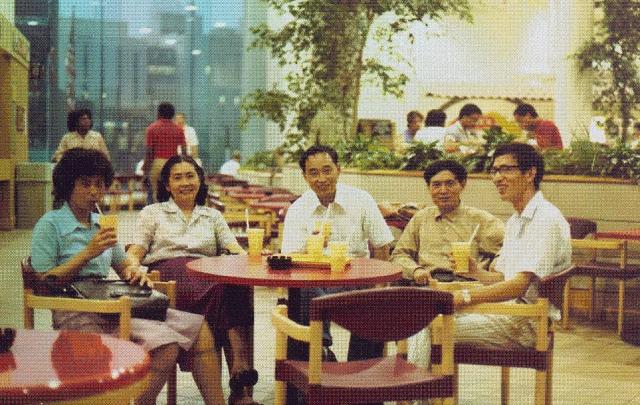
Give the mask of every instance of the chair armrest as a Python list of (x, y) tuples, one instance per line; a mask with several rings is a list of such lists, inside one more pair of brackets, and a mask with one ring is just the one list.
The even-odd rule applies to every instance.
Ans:
[(626, 244), (626, 241), (617, 240), (597, 239), (572, 239), (571, 244), (573, 249), (588, 249), (611, 250), (618, 250), (624, 248)]
[(282, 333), (291, 338), (300, 341), (310, 343), (310, 326), (301, 325), (293, 321), (285, 315), (287, 311), (287, 307), (283, 305), (278, 305), (274, 310), (271, 317), (272, 323), (278, 332)]
[(510, 302), (486, 303), (477, 304), (463, 307), (455, 311), (459, 313), (469, 313), (488, 314), (505, 315), (531, 317), (547, 316), (549, 304), (547, 299), (543, 298), (539, 298), (535, 304), (521, 304)]
[(42, 309), (68, 311), (81, 312), (104, 313), (121, 313), (124, 304), (130, 309), (126, 312), (130, 313), (131, 301), (129, 297), (123, 296), (116, 300), (96, 300), (76, 298), (51, 297), (47, 296), (40, 296), (25, 292), (25, 304), (29, 307), (36, 309)]

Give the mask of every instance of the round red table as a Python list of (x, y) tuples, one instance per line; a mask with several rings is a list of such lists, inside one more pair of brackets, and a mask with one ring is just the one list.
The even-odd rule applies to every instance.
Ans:
[(0, 403), (32, 403), (73, 400), (89, 403), (128, 403), (128, 398), (138, 396), (146, 385), (146, 378), (150, 365), (149, 356), (141, 346), (106, 335), (73, 331), (17, 330), (16, 338), (10, 350), (0, 354)]
[[(299, 323), (301, 319), (301, 303), (300, 288), (335, 287), (353, 287), (380, 284), (395, 281), (402, 277), (402, 268), (390, 262), (365, 258), (354, 258), (343, 272), (332, 273), (329, 268), (322, 267), (294, 266), (287, 270), (273, 270), (268, 267), (265, 257), (254, 258), (246, 256), (232, 255), (197, 259), (187, 264), (187, 272), (192, 276), (220, 283), (250, 286), (264, 286), (288, 288), (288, 299), (279, 298), (278, 303), (286, 303), (288, 307), (289, 318)], [(288, 359), (305, 359), (308, 348), (307, 344), (289, 339), (288, 346)], [(295, 389), (290, 386), (287, 390), (287, 402), (291, 404), (298, 402), (300, 398)]]
[(250, 286), (263, 286), (293, 288), (301, 288), (371, 285), (394, 281), (402, 278), (402, 271), (401, 267), (386, 261), (364, 258), (353, 258), (345, 271), (337, 273), (332, 273), (329, 268), (318, 268), (306, 266), (294, 266), (287, 270), (271, 270), (266, 263), (266, 258), (253, 258), (243, 255), (232, 255), (197, 259), (187, 264), (187, 270), (192, 276), (221, 283)]

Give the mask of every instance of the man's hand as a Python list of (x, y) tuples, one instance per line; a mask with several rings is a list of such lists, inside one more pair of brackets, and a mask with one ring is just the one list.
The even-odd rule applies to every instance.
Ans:
[(117, 238), (116, 231), (112, 228), (103, 228), (98, 231), (91, 240), (84, 250), (85, 254), (87, 255), (90, 260), (102, 254), (103, 252), (112, 247), (117, 243)]
[(457, 290), (452, 292), (453, 298), (454, 307), (456, 308), (460, 308), (464, 306), (465, 305), (464, 300), (460, 291), (461, 290)]
[(125, 268), (123, 278), (124, 280), (129, 282), (130, 285), (138, 284), (141, 286), (148, 286), (149, 288), (153, 288), (153, 283), (147, 276), (146, 272), (141, 271), (138, 266), (132, 266)]
[(430, 272), (427, 270), (423, 268), (418, 268), (413, 272), (414, 282), (417, 284), (424, 285), (428, 285), (429, 283), (430, 276)]

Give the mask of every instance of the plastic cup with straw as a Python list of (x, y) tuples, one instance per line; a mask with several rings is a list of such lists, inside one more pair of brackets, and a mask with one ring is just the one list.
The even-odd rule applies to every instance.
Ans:
[(471, 251), (471, 243), (475, 238), (480, 228), (480, 224), (477, 224), (468, 241), (460, 242), (451, 242), (451, 249), (453, 258), (456, 264), (456, 272), (461, 273), (465, 273), (469, 271), (469, 259)]
[(114, 214), (104, 214), (99, 206), (96, 202), (95, 206), (99, 214), (99, 218), (98, 223), (101, 229), (108, 229), (110, 228), (117, 232), (118, 224), (118, 216)]
[(246, 230), (248, 242), (248, 252), (249, 256), (260, 256), (262, 251), (263, 247), (264, 236), (265, 230), (260, 228), (250, 228), (249, 219), (249, 213), (248, 209), (245, 209), (245, 214)]

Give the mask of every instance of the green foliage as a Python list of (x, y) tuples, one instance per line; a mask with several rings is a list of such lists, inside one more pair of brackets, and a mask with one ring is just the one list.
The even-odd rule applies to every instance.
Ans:
[(261, 151), (256, 153), (243, 163), (242, 167), (246, 169), (256, 170), (263, 171), (271, 171), (279, 168), (278, 155), (276, 151)]
[(380, 144), (375, 138), (366, 137), (358, 134), (354, 139), (344, 139), (338, 142), (336, 149), (338, 153), (341, 164), (346, 167), (355, 167), (363, 170), (386, 169), (399, 169), (403, 163), (403, 159), (401, 155)]
[(487, 171), (491, 164), (494, 153), (497, 147), (501, 145), (513, 142), (517, 137), (517, 135), (504, 132), (500, 126), (494, 126), (493, 127), (486, 129), (482, 135), (484, 142), (480, 148), (476, 153), (463, 156), (459, 158), (460, 162), (471, 172), (480, 172)]
[(604, 164), (600, 172), (601, 175), (613, 177), (626, 178), (640, 180), (640, 150), (631, 148), (625, 144), (619, 143), (614, 146), (604, 150)]
[(411, 144), (406, 148), (404, 156), (404, 163), (401, 170), (423, 170), (432, 162), (443, 158), (443, 152), (435, 146), (439, 142), (435, 141), (431, 143), (415, 142)]
[(582, 71), (589, 70), (594, 71), (594, 86), (596, 94), (593, 103), (595, 109), (607, 114), (610, 118), (616, 116), (622, 120), (621, 142), (625, 142), (632, 115), (634, 105), (640, 102), (640, 0), (603, 0), (596, 3), (602, 10), (602, 19), (596, 23), (595, 35), (582, 46), (578, 53), (574, 56), (578, 62)]
[[(275, 61), (289, 72), (284, 83), (275, 90), (257, 90), (247, 96), (242, 105), (244, 122), (253, 116), (270, 119), (277, 123), (283, 132), (293, 131), (309, 136), (313, 119), (321, 110), (334, 111), (343, 133), (339, 136), (352, 137), (355, 131), (361, 83), (364, 75), (382, 88), (383, 93), (401, 96), (408, 77), (374, 58), (363, 55), (368, 39), (383, 43), (387, 54), (392, 51), (394, 39), (407, 32), (415, 22), (425, 25), (451, 15), (471, 22), (469, 0), (364, 0), (342, 1), (312, 0), (263, 0), (272, 9), (292, 17), (278, 29), (262, 23), (251, 28), (254, 38), (251, 47), (267, 49)], [(372, 27), (376, 19), (384, 15), (385, 23), (371, 35)], [(414, 38), (409, 34), (409, 42)]]
[(603, 160), (605, 156), (603, 152), (607, 149), (604, 145), (593, 143), (585, 139), (573, 140), (570, 147), (560, 150), (549, 150), (544, 153), (545, 169), (548, 173), (558, 174), (579, 175), (599, 175), (599, 169), (604, 164)]

